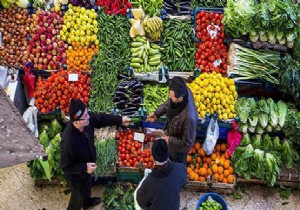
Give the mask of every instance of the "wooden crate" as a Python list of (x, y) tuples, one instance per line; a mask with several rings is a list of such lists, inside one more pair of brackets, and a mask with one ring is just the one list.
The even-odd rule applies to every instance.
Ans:
[(187, 183), (184, 187), (186, 189), (192, 191), (207, 191), (209, 188), (209, 179), (208, 177), (206, 182), (194, 181), (188, 180)]
[(50, 181), (47, 179), (35, 179), (34, 182), (35, 187), (39, 187), (52, 186), (63, 186), (67, 184), (57, 179), (53, 179)]
[(210, 190), (214, 192), (224, 194), (224, 193), (227, 194), (233, 194), (235, 190), (236, 186), (237, 178), (235, 174), (234, 183), (232, 184), (225, 183), (219, 182), (215, 182), (212, 178), (211, 181), (210, 186)]

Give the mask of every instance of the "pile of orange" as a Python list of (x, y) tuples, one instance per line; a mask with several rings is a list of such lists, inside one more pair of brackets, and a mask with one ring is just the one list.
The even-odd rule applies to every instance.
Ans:
[(66, 50), (67, 56), (67, 68), (68, 70), (83, 71), (91, 71), (90, 66), (89, 68), (89, 63), (92, 59), (92, 56), (96, 53), (98, 52), (98, 47), (94, 44), (91, 45), (87, 47), (88, 46), (81, 46), (80, 42), (74, 42), (71, 47), (70, 45), (67, 51)]
[(198, 181), (205, 182), (209, 176), (213, 178), (214, 182), (219, 182), (232, 184), (234, 181), (234, 171), (231, 165), (229, 156), (227, 150), (229, 144), (223, 143), (216, 144), (213, 152), (210, 156), (206, 155), (205, 151), (203, 149), (202, 145), (198, 142), (196, 142), (188, 153), (187, 158), (187, 171), (189, 179), (193, 181)]

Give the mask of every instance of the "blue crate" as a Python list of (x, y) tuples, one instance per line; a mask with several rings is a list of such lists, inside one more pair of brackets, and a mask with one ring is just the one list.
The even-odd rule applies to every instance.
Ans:
[(164, 128), (165, 122), (161, 121), (156, 121), (152, 123), (150, 122), (142, 121), (142, 126), (143, 130), (145, 128), (149, 128), (162, 129)]
[(200, 41), (196, 36), (196, 14), (197, 16), (198, 12), (203, 11), (217, 13), (222, 14), (224, 13), (224, 9), (222, 8), (208, 8), (200, 7), (196, 7), (194, 12), (194, 16), (192, 18), (194, 22), (194, 33), (195, 31), (194, 37), (195, 41), (201, 43), (201, 39)]

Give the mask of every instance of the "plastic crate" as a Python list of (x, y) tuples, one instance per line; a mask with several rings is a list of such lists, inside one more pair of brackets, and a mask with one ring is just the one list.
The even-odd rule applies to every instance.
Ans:
[[(196, 17), (198, 13), (198, 12), (203, 11), (207, 12), (216, 13), (222, 14), (224, 13), (224, 9), (222, 8), (210, 8), (198, 7), (196, 8), (195, 8), (194, 12), (194, 16), (192, 18), (194, 22), (194, 33), (196, 33)], [(199, 40), (196, 36), (196, 34), (194, 34), (194, 38), (196, 42), (201, 42), (201, 40)]]
[(117, 172), (117, 174), (116, 178), (117, 182), (127, 182), (136, 183), (136, 184), (140, 182), (142, 180), (143, 176), (140, 172)]
[(148, 128), (163, 129), (164, 128), (165, 122), (161, 121), (156, 121), (152, 123), (150, 122), (143, 121), (142, 124), (142, 128), (145, 129), (143, 128)]

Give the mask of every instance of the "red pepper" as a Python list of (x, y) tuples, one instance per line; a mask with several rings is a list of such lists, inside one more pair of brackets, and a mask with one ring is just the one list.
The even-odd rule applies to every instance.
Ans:
[(117, 15), (122, 14), (126, 14), (127, 10), (127, 7), (123, 7), (125, 8), (120, 9), (113, 14)]
[(128, 1), (126, 4), (127, 8), (131, 8), (132, 6), (132, 4)]

